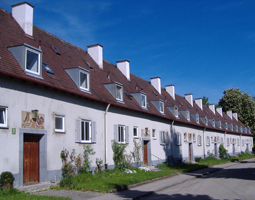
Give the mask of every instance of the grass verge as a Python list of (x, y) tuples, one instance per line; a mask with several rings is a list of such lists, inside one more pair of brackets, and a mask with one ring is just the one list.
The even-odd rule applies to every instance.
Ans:
[(10, 188), (12, 189), (0, 189), (0, 200), (70, 200), (70, 198), (58, 197), (47, 196), (33, 195), (26, 193), (22, 191), (20, 191), (14, 188)]

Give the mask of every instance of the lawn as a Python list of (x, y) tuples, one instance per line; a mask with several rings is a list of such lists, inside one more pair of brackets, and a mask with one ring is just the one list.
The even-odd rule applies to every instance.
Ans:
[(70, 198), (58, 197), (47, 196), (33, 195), (26, 193), (22, 191), (20, 191), (16, 189), (12, 188), (13, 189), (0, 189), (0, 200), (70, 200)]

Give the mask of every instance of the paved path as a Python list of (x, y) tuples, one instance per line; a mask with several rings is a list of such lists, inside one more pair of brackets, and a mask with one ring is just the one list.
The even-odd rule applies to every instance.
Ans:
[[(86, 192), (78, 191), (56, 190), (48, 190), (35, 193), (37, 194), (51, 196), (69, 197), (73, 200), (89, 199), (92, 200), (94, 199), (101, 200), (130, 199), (139, 199), (156, 193), (166, 189), (186, 182), (191, 180), (195, 180), (196, 178), (201, 177), (226, 168), (232, 167), (240, 163), (230, 163), (232, 162), (224, 164), (218, 165), (213, 166), (213, 167), (196, 171), (197, 172), (182, 174), (178, 174), (174, 176), (155, 181), (145, 184), (130, 188), (127, 190), (115, 193), (106, 193)], [(248, 161), (252, 161), (255, 162), (255, 158)]]

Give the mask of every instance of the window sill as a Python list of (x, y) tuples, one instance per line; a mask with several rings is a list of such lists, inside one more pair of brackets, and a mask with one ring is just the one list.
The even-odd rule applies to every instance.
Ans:
[(25, 70), (25, 73), (30, 76), (31, 76), (42, 79), (44, 78), (39, 74), (36, 74), (29, 71)]
[(139, 137), (138, 136), (134, 136), (134, 139), (139, 139)]
[(67, 132), (59, 130), (55, 130), (55, 133), (65, 134)]
[(93, 144), (93, 142), (91, 141), (80, 141), (75, 143), (88, 144)]
[(0, 126), (0, 129), (9, 129), (9, 127), (7, 126)]
[(153, 137), (153, 140), (157, 140), (157, 138), (155, 137)]

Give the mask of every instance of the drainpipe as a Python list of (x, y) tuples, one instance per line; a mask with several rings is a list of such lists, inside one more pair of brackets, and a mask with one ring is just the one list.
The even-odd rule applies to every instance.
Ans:
[(111, 104), (108, 104), (105, 111), (104, 116), (104, 157), (105, 169), (109, 168), (108, 167), (107, 164), (108, 166), (107, 161), (107, 113)]
[(174, 143), (173, 136), (174, 135), (173, 130), (173, 125), (175, 121), (172, 121), (171, 126), (171, 136), (172, 144), (170, 145), (171, 149), (172, 157), (172, 164), (174, 164), (174, 160), (173, 147)]
[(226, 133), (228, 132), (225, 132), (224, 137), (224, 147), (226, 150)]
[(203, 133), (203, 149), (204, 159), (205, 157), (205, 132), (206, 128), (204, 128)]

